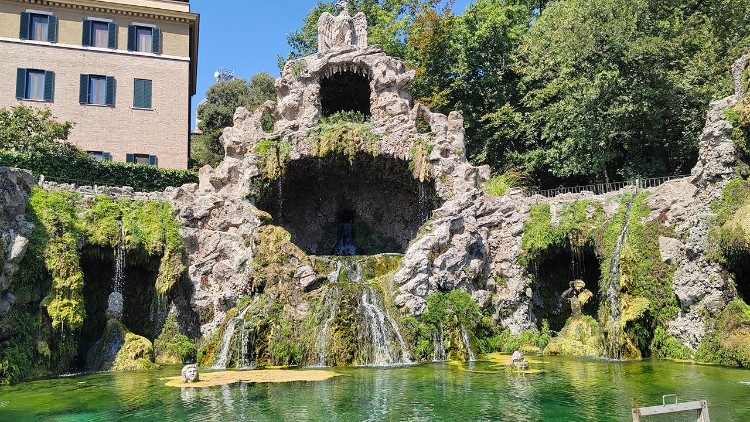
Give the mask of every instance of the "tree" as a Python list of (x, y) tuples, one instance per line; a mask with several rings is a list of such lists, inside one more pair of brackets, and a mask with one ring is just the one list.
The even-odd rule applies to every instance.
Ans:
[(223, 158), (224, 151), (220, 141), (224, 128), (232, 126), (234, 113), (238, 107), (246, 107), (249, 111), (254, 111), (265, 102), (276, 98), (273, 76), (266, 72), (262, 72), (255, 75), (248, 81), (241, 79), (217, 82), (207, 91), (205, 100), (198, 108), (198, 128), (202, 133), (193, 139), (191, 146), (191, 159), (194, 167), (198, 168), (206, 165), (217, 166)]
[(68, 122), (57, 122), (48, 109), (35, 109), (23, 106), (6, 109), (0, 109), (0, 150), (20, 152), (42, 151), (62, 147), (61, 141), (66, 141), (74, 124)]

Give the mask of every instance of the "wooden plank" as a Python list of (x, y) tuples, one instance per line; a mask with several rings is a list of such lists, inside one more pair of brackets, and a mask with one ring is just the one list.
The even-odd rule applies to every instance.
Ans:
[(689, 402), (658, 406), (648, 407), (633, 409), (632, 414), (634, 422), (641, 422), (641, 416), (647, 416), (660, 415), (672, 413), (695, 411), (698, 411), (699, 422), (710, 422), (707, 401), (697, 401), (695, 402)]

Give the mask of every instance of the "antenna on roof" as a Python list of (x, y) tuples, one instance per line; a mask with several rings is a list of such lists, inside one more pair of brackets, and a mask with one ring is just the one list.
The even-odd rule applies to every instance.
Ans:
[(214, 77), (216, 80), (216, 82), (222, 82), (229, 81), (235, 79), (236, 79), (235, 72), (234, 70), (222, 69), (220, 69), (214, 73)]

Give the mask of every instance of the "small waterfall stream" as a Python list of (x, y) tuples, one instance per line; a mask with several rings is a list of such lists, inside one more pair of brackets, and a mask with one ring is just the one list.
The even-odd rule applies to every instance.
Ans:
[(126, 249), (125, 240), (125, 231), (123, 223), (119, 221), (120, 236), (117, 248), (115, 251), (114, 273), (112, 281), (113, 287), (112, 293), (108, 296), (106, 315), (108, 319), (113, 319), (122, 320), (124, 309), (124, 290)]
[(253, 304), (251, 303), (236, 317), (228, 322), (222, 337), (220, 352), (212, 369), (219, 370), (227, 369), (228, 360), (232, 337), (234, 336), (236, 326), (238, 322), (242, 322)]
[(476, 362), (476, 358), (471, 348), (470, 340), (469, 337), (468, 332), (465, 326), (462, 323), (461, 328), (461, 333), (462, 339), (464, 346), (465, 347), (469, 358), (469, 362)]
[(613, 253), (609, 274), (609, 285), (607, 291), (607, 302), (610, 309), (610, 330), (608, 350), (608, 357), (615, 359), (620, 359), (620, 354), (619, 340), (620, 336), (620, 318), (621, 314), (619, 298), (620, 288), (620, 262), (622, 249), (626, 238), (629, 225), (629, 221), (632, 208), (636, 195), (634, 194), (628, 201), (623, 219), (623, 226), (616, 243)]
[(442, 325), (433, 333), (433, 362), (445, 362), (447, 359), (445, 347), (444, 334), (443, 330)]

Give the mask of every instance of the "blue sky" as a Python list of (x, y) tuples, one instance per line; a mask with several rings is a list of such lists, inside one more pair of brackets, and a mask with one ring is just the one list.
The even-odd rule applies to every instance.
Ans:
[[(285, 55), (290, 51), (286, 41), (286, 34), (300, 27), (307, 12), (316, 4), (318, 0), (191, 0), (191, 10), (201, 15), (197, 93), (193, 100), (194, 109), (204, 97), (204, 93), (214, 82), (213, 73), (219, 69), (234, 70), (237, 76), (247, 78), (260, 71), (269, 71), (274, 77), (278, 77), (277, 54)], [(454, 10), (458, 12), (463, 11), (470, 0), (457, 0)]]

